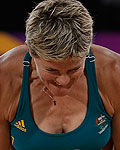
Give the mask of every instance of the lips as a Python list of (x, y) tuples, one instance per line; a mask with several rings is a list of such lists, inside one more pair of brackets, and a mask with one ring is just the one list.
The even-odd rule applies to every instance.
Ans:
[(61, 84), (56, 81), (54, 81), (55, 84), (61, 86)]
[(57, 87), (63, 87), (61, 85), (54, 81), (50, 84), (52, 84)]
[(58, 82), (54, 81), (50, 83), (59, 88), (64, 88), (68, 89), (72, 86), (73, 82), (72, 80), (68, 85), (64, 86), (60, 85)]

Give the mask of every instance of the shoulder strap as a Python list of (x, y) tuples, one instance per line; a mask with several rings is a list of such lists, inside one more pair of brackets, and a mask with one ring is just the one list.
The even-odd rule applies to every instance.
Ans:
[(24, 67), (23, 72), (23, 76), (22, 85), (20, 97), (17, 111), (16, 116), (14, 120), (20, 117), (24, 111), (24, 108), (29, 107), (29, 68), (31, 60), (31, 56), (30, 56), (29, 52), (27, 52), (24, 58), (23, 65)]
[(105, 113), (105, 116), (106, 114), (109, 118), (110, 117), (107, 113), (105, 109), (100, 95), (98, 89), (97, 81), (96, 77), (95, 62), (95, 56), (93, 54), (91, 48), (88, 56), (86, 56), (86, 60), (85, 65), (87, 76), (88, 81), (88, 85), (90, 100), (91, 106), (94, 107), (94, 106), (97, 107), (98, 110)]

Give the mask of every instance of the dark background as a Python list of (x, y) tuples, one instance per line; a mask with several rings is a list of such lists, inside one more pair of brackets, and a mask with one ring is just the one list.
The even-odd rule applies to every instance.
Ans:
[[(120, 31), (120, 0), (81, 0), (81, 1), (85, 7), (89, 10), (90, 13), (93, 18), (94, 22), (94, 30), (97, 31)], [(3, 1), (0, 6), (0, 30), (3, 31), (25, 31), (25, 21), (27, 17), (29, 12), (31, 12), (35, 5), (41, 1), (39, 0), (29, 0), (26, 2), (24, 2), (19, 0), (17, 1)]]

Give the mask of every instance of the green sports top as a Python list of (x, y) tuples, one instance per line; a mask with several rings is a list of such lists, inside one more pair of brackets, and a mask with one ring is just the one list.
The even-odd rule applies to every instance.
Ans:
[(24, 60), (24, 65), (23, 78), (20, 98), (16, 115), (14, 119), (10, 124), (11, 124), (11, 141), (13, 145), (16, 150), (72, 150), (76, 149), (85, 150), (99, 150), (105, 146), (108, 142), (111, 136), (111, 122), (112, 118), (108, 115), (105, 109), (98, 91), (95, 68), (95, 58), (91, 51), (91, 49), (89, 54), (86, 58), (85, 66), (85, 70), (87, 74), (88, 86), (89, 96), (87, 113), (81, 125), (72, 131), (66, 133), (56, 134), (47, 133), (38, 128), (33, 119), (31, 113), (30, 105), (29, 86), (29, 69), (31, 58), (29, 54), (29, 52), (27, 52), (25, 57)]

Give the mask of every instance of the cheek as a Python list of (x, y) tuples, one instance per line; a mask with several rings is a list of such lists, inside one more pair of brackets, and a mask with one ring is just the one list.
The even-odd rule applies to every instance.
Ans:
[(78, 78), (83, 74), (84, 70), (85, 69), (82, 69), (78, 71), (73, 74), (70, 75), (70, 79), (71, 78), (77, 79)]
[(36, 63), (36, 70), (38, 75), (41, 80), (45, 82), (46, 81), (51, 80), (55, 80), (56, 76), (57, 75), (50, 74), (43, 69), (42, 68), (39, 64), (39, 67)]

